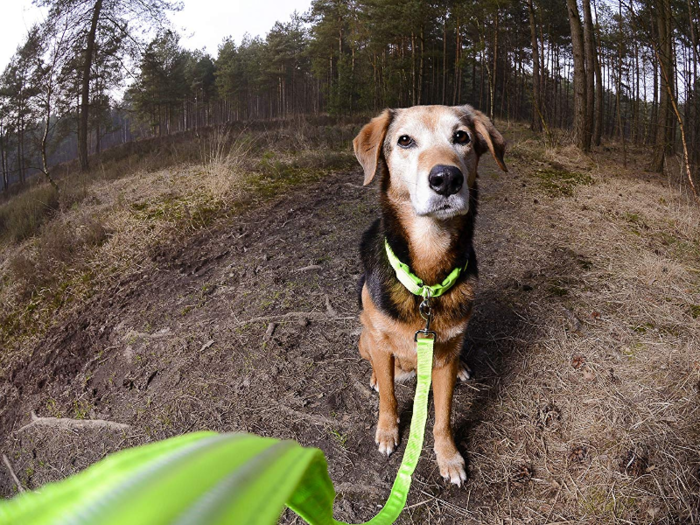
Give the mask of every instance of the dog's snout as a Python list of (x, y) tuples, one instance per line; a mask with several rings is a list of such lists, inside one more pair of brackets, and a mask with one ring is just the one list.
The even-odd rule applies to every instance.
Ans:
[(462, 186), (464, 181), (463, 175), (459, 168), (454, 166), (438, 165), (431, 169), (428, 181), (431, 188), (437, 193), (443, 196), (448, 196), (458, 193)]

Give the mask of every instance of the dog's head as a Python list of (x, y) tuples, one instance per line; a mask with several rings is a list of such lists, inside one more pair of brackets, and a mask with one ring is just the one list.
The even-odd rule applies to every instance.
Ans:
[(503, 171), (507, 171), (503, 158), (505, 150), (505, 141), (486, 116), (468, 105), (452, 107), (444, 106), (417, 106), (403, 109), (387, 110), (364, 126), (353, 142), (355, 154), (364, 170), (364, 185), (369, 184), (378, 170), (386, 168), (385, 176), (389, 177), (386, 188), (389, 198), (399, 203), (409, 200), (416, 215), (444, 219), (465, 214), (469, 211), (469, 191), (475, 183), (479, 156), (489, 150)]

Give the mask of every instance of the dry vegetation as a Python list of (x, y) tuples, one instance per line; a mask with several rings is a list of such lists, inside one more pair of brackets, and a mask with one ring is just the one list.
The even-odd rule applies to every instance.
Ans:
[(0, 284), (0, 344), (5, 350), (0, 357), (0, 377), (7, 366), (3, 363), (14, 354), (11, 349), (28, 336), (38, 335), (56, 320), (56, 316), (67, 306), (105, 287), (111, 280), (120, 278), (157, 250), (160, 241), (196, 231), (252, 205), (256, 205), (301, 183), (317, 180), (332, 169), (350, 168), (355, 160), (347, 148), (355, 127), (351, 124), (335, 126), (331, 135), (329, 125), (315, 125), (305, 120), (283, 123), (274, 123), (234, 129), (211, 129), (168, 139), (128, 144), (105, 153), (94, 173), (84, 176), (63, 174), (60, 195), (50, 184), (40, 183), (0, 205), (0, 267), (3, 278)]
[[(403, 449), (387, 460), (377, 454), (372, 439), (378, 400), (367, 386), (369, 369), (356, 353), (357, 324), (354, 285), (359, 266), (355, 245), (376, 212), (376, 191), (359, 188), (361, 178), (348, 151), (354, 128), (350, 125), (326, 130), (309, 126), (263, 134), (245, 129), (199, 139), (188, 163), (108, 175), (89, 182), (70, 205), (55, 202), (36, 235), (17, 243), (5, 241), (2, 256), (2, 334), (0, 422), (7, 437), (1, 444), (22, 483), (31, 488), (73, 472), (114, 449), (199, 428), (244, 431), (290, 438), (324, 449), (338, 490), (337, 517), (355, 522), (370, 518), (386, 497)], [(468, 332), (468, 357), (478, 377), (457, 389), (454, 420), (458, 444), (468, 459), (470, 479), (465, 488), (445, 487), (436, 471), (429, 436), (402, 523), (700, 523), (700, 214), (675, 176), (664, 178), (645, 172), (646, 152), (631, 150), (629, 167), (621, 167), (617, 146), (585, 157), (569, 146), (546, 147), (521, 126), (508, 129), (510, 172), (502, 175), (486, 160), (481, 171), (481, 205), (476, 237), (481, 279), (476, 311)], [(35, 427), (19, 432), (34, 409), (39, 416), (105, 419), (131, 425), (129, 431), (65, 431)], [(407, 421), (413, 385), (399, 387), (402, 422)], [(0, 466), (0, 489), (10, 495), (15, 485)], [(299, 522), (288, 512), (282, 521)], [(403, 445), (409, 429), (401, 427)]]

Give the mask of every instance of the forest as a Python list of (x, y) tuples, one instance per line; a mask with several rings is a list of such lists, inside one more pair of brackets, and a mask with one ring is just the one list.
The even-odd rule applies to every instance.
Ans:
[(700, 112), (698, 69), (700, 6), (697, 0), (628, 1), (586, 0), (550, 0), (463, 2), (415, 0), (314, 0), (309, 10), (274, 25), (264, 38), (245, 36), (240, 43), (226, 37), (220, 44), (217, 55), (183, 49), (167, 15), (181, 6), (168, 0), (125, 0), (84, 2), (76, 0), (34, 0), (49, 11), (45, 22), (32, 28), (0, 78), (0, 149), (4, 192), (14, 183), (23, 184), (31, 174), (44, 174), (50, 182), (53, 165), (78, 157), (82, 172), (89, 170), (90, 156), (118, 143), (240, 121), (280, 119), (301, 115), (374, 113), (383, 108), (427, 104), (472, 104), (497, 121), (524, 121), (550, 138), (553, 129), (569, 130), (571, 139), (584, 153), (606, 141), (644, 145), (650, 150), (649, 169), (662, 173), (667, 156), (679, 155), (691, 187), (697, 179), (700, 156)]

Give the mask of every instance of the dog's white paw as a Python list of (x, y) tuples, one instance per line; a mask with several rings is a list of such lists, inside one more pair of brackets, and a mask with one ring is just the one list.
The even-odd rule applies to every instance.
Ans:
[(385, 429), (378, 426), (375, 437), (375, 442), (377, 443), (379, 452), (384, 455), (388, 456), (392, 454), (398, 445), (399, 439), (399, 432), (398, 425)]
[(459, 452), (455, 452), (452, 456), (446, 457), (439, 455), (437, 456), (437, 460), (441, 476), (446, 480), (459, 487), (466, 481), (467, 477), (465, 466), (465, 461)]
[(458, 367), (457, 378), (461, 381), (467, 381), (473, 378), (473, 374), (472, 370), (463, 362), (460, 362)]

